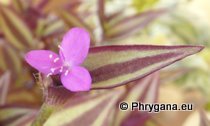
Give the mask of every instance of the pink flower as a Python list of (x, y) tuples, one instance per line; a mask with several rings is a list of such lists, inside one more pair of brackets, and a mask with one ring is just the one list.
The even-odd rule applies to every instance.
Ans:
[(31, 51), (26, 54), (25, 59), (31, 66), (35, 68), (42, 73), (43, 73), (48, 76), (53, 75), (60, 74), (61, 76), (61, 81), (64, 87), (71, 91), (85, 91), (90, 90), (91, 86), (91, 78), (90, 74), (87, 69), (83, 68), (85, 67), (80, 66), (83, 62), (87, 56), (89, 49), (90, 43), (90, 39), (89, 35), (87, 31), (81, 28), (73, 28), (65, 34), (62, 41), (59, 52), (59, 55), (51, 51), (47, 50), (37, 50)]

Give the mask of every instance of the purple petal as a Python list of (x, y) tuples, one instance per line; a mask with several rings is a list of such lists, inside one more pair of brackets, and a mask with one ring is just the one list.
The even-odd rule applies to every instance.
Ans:
[(87, 56), (90, 44), (90, 38), (88, 33), (85, 29), (79, 28), (73, 28), (65, 34), (62, 41), (61, 46), (60, 52), (60, 56), (63, 56), (65, 59), (65, 61), (72, 65), (78, 65), (82, 63), (86, 57)]
[(66, 72), (61, 75), (61, 81), (64, 87), (71, 91), (75, 91), (73, 92), (80, 91), (86, 91), (90, 90), (91, 86), (91, 77), (89, 73), (85, 68), (77, 66), (76, 66), (72, 68), (68, 73), (67, 75)]
[(36, 69), (41, 72), (45, 74), (50, 74), (48, 73), (57, 74), (59, 72), (59, 68), (62, 64), (62, 62), (58, 55), (55, 53), (51, 51), (45, 50), (34, 50), (29, 52), (25, 55), (25, 59), (27, 62), (29, 64)]

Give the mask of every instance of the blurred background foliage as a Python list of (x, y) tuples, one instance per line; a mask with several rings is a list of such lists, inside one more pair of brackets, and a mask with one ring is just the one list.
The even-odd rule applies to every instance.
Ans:
[[(37, 72), (25, 63), (23, 57), (26, 52), (33, 49), (49, 49), (57, 51), (57, 47), (61, 40), (62, 35), (71, 27), (77, 26), (86, 28), (91, 34), (92, 46), (124, 44), (145, 44), (168, 45), (190, 44), (193, 45), (204, 45), (205, 49), (200, 53), (161, 71), (160, 74), (161, 81), (160, 92), (158, 100), (160, 102), (174, 103), (193, 102), (200, 109), (204, 109), (208, 116), (210, 116), (210, 38), (210, 0), (123, 0), (58, 0), (0, 0), (0, 73), (1, 77), (0, 86), (1, 93), (7, 94), (6, 99), (1, 98), (0, 104), (27, 105), (33, 107), (39, 107), (42, 103), (42, 94), (38, 86), (32, 73)], [(145, 124), (151, 126), (157, 124), (167, 126), (167, 124), (176, 126), (180, 124), (184, 126), (195, 126), (199, 119), (198, 112), (196, 111), (187, 113), (179, 112), (166, 112), (155, 114), (153, 118)]]

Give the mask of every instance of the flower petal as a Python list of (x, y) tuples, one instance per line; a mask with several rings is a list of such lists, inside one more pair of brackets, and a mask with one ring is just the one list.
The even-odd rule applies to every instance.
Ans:
[(72, 68), (68, 74), (66, 73), (68, 72), (63, 73), (61, 76), (61, 81), (64, 87), (71, 91), (75, 91), (73, 92), (80, 91), (86, 91), (90, 90), (91, 86), (91, 77), (89, 73), (85, 68), (77, 66), (76, 66)]
[(62, 61), (61, 60), (57, 54), (51, 51), (45, 50), (34, 50), (29, 52), (25, 55), (25, 59), (27, 62), (29, 64), (36, 69), (41, 72), (45, 74), (50, 74), (48, 73), (56, 74), (60, 71), (59, 70), (55, 68), (59, 68), (62, 64)]
[(87, 56), (90, 44), (90, 37), (88, 33), (85, 29), (81, 28), (72, 28), (71, 30), (67, 32), (64, 36), (61, 45), (60, 54), (61, 58), (63, 56), (65, 59), (65, 61), (72, 65), (78, 65), (82, 63), (86, 57)]

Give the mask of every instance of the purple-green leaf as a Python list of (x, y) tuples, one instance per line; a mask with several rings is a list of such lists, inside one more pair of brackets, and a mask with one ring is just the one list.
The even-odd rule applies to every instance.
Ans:
[(134, 34), (138, 32), (147, 26), (147, 25), (166, 12), (166, 10), (154, 10), (150, 11), (149, 11), (134, 15), (123, 19), (118, 22), (117, 22), (113, 24), (110, 22), (108, 26), (108, 29), (106, 33), (107, 39), (118, 39), (124, 37), (126, 37), (132, 34)]
[(109, 46), (95, 47), (90, 49), (89, 54), (84, 64), (84, 65), (90, 72), (92, 79), (93, 84), (92, 85), (92, 89), (106, 88), (110, 88), (115, 87), (126, 84), (129, 82), (142, 78), (154, 72), (171, 64), (188, 56), (196, 53), (202, 50), (204, 48), (201, 46), (165, 46), (143, 45), (125, 45), (123, 46)]
[(28, 26), (27, 25), (19, 15), (14, 11), (10, 8), (4, 7), (1, 5), (0, 6), (0, 26), (2, 30), (5, 37), (12, 46), (17, 48), (18, 49), (25, 49), (27, 47), (32, 47), (36, 46), (34, 44), (33, 36)]
[(0, 105), (4, 105), (6, 102), (6, 98), (8, 93), (10, 81), (10, 72), (7, 72), (3, 74), (0, 78)]
[(37, 112), (37, 110), (30, 108), (22, 107), (12, 106), (6, 105), (8, 106), (0, 106), (0, 125), (3, 126), (24, 126), (28, 125), (27, 126), (31, 124), (34, 119)]
[[(127, 86), (129, 87), (128, 88), (124, 96), (121, 101), (122, 101), (126, 102), (130, 104), (135, 101), (135, 102), (148, 103), (153, 103), (157, 102), (159, 85), (159, 73), (157, 72), (158, 73), (154, 73), (146, 77), (136, 81)], [(113, 126), (119, 126), (119, 125), (123, 126), (138, 124), (143, 124), (145, 121), (150, 115), (146, 112), (136, 111), (123, 111), (117, 110), (116, 114), (115, 125)], [(118, 105), (117, 106), (118, 108)]]
[(42, 107), (40, 114), (36, 119), (36, 121), (32, 124), (36, 125), (57, 126), (65, 125), (72, 126), (106, 126), (110, 125), (112, 119), (114, 115), (113, 107), (115, 110), (115, 106), (120, 97), (121, 97), (124, 90), (117, 90), (102, 91), (84, 92), (74, 93), (70, 92), (66, 89), (57, 87), (58, 88), (52, 87), (54, 88), (49, 88), (48, 95), (48, 99), (47, 97), (46, 101)]
[(200, 113), (200, 126), (210, 126), (210, 121), (207, 117), (207, 116), (204, 111), (205, 110), (201, 110)]

